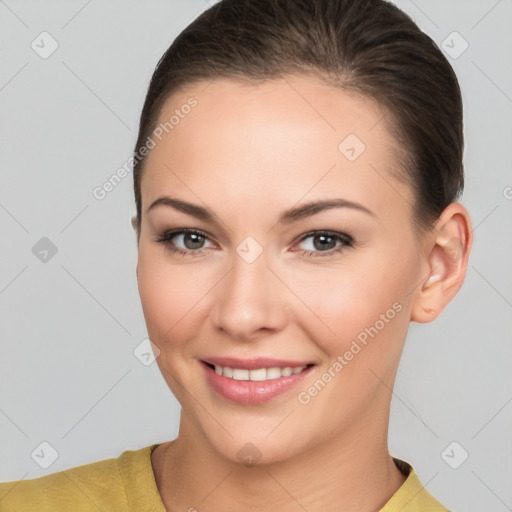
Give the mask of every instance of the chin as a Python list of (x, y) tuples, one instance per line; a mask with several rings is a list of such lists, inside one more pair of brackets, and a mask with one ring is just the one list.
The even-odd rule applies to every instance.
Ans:
[(231, 463), (237, 464), (251, 468), (255, 466), (262, 466), (280, 463), (289, 459), (297, 454), (297, 446), (296, 442), (292, 442), (288, 443), (284, 442), (282, 437), (277, 436), (272, 440), (261, 434), (256, 434), (252, 437), (248, 431), (244, 436), (238, 436), (226, 438), (219, 440), (210, 440), (214, 450), (222, 457)]

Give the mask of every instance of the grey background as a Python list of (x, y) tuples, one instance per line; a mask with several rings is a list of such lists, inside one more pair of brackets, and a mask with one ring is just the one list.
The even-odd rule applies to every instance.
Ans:
[[(122, 452), (176, 437), (180, 408), (154, 363), (146, 367), (132, 352), (147, 336), (136, 284), (136, 242), (129, 220), (135, 212), (131, 174), (101, 201), (91, 195), (129, 158), (137, 135), (138, 121), (147, 85), (157, 61), (176, 35), (210, 4), (205, 0), (139, 1), (0, 1), (0, 138), (1, 144), (0, 207), (1, 244), (0, 261), (0, 481), (33, 478), (90, 462), (118, 456)], [(512, 68), (510, 59), (512, 15), (512, 1), (397, 1), (439, 45), (455, 30), (470, 44), (458, 58), (449, 57), (460, 79), (465, 108), (466, 186), (462, 201), (472, 217), (475, 241), (463, 289), (433, 324), (412, 324), (393, 394), (389, 438), (391, 453), (412, 463), (426, 488), (453, 511), (512, 510), (512, 379), (510, 368), (512, 357), (512, 235), (512, 165)], [(43, 30), (49, 32), (60, 46), (45, 60), (30, 47)], [(454, 440), (470, 455), (458, 469), (451, 469), (441, 454)], [(45, 470), (30, 456), (46, 440), (59, 455)], [(45, 264), (35, 256), (31, 249), (45, 236), (59, 249)], [(460, 448), (455, 448), (451, 460), (460, 458)]]

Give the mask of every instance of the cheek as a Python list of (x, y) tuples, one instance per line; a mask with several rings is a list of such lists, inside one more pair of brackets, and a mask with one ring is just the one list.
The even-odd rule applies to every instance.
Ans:
[(369, 346), (372, 340), (381, 340), (380, 344), (373, 343), (375, 348), (366, 352), (381, 356), (380, 352), (384, 350), (391, 356), (395, 351), (389, 351), (391, 341), (398, 348), (405, 333), (408, 322), (406, 316), (408, 295), (411, 285), (411, 276), (414, 270), (412, 256), (399, 259), (391, 252), (387, 254), (380, 252), (378, 257), (374, 254), (351, 264), (315, 268), (294, 277), (294, 290), (307, 308), (302, 307), (303, 314), (297, 316), (297, 320), (308, 333), (311, 339), (316, 340), (330, 359), (334, 359), (351, 348), (355, 339), (361, 347)]
[(210, 288), (208, 277), (201, 270), (200, 266), (172, 264), (158, 251), (142, 248), (139, 251), (138, 274), (138, 287), (149, 336), (158, 345), (163, 345), (172, 339), (181, 340), (192, 326), (198, 322), (198, 315), (202, 315), (201, 300)]

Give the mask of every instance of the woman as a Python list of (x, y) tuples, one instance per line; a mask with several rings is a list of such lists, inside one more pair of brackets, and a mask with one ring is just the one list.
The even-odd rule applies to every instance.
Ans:
[(447, 511), (421, 484), (411, 465), (389, 454), (387, 440), (391, 391), (410, 322), (433, 322), (459, 290), (465, 277), (472, 241), (470, 217), (457, 199), (463, 190), (462, 102), (456, 76), (437, 46), (400, 10), (383, 0), (222, 0), (191, 23), (164, 54), (151, 80), (141, 117), (134, 158), (135, 227), (138, 245), (137, 280), (147, 327), (161, 373), (182, 407), (178, 438), (37, 479), (0, 484), (0, 510), (55, 510), (256, 511)]

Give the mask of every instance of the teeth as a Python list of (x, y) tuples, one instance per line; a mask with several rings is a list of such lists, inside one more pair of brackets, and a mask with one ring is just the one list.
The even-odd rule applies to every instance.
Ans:
[(289, 367), (286, 367), (281, 370), (283, 376), (289, 376), (293, 374), (293, 369)]
[(249, 370), (243, 369), (233, 369), (232, 372), (232, 378), (235, 380), (249, 380)]
[(249, 380), (254, 381), (262, 381), (267, 380), (267, 370), (264, 368), (260, 368), (262, 369), (251, 370), (248, 372)]
[(268, 368), (266, 371), (266, 375), (268, 380), (272, 379), (279, 378), (282, 376), (281, 369), (279, 368), (274, 367), (272, 368)]
[(299, 373), (307, 366), (296, 367), (292, 369), (291, 367), (281, 368), (277, 367), (254, 369), (255, 370), (239, 369), (219, 366), (215, 365), (215, 372), (220, 375), (236, 380), (249, 381), (259, 381), (270, 380)]

